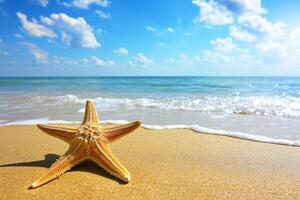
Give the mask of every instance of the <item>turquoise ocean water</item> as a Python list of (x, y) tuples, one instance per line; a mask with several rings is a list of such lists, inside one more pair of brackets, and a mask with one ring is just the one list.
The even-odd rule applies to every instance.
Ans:
[(199, 132), (226, 135), (254, 140), (300, 146), (300, 77), (294, 77), (96, 77), (85, 78), (79, 77), (74, 78), (63, 77), (59, 78), (0, 78), (0, 125), (13, 124), (58, 123), (69, 123), (81, 121), (86, 98), (91, 99), (96, 106), (101, 119), (107, 122), (121, 123), (139, 118), (147, 128), (191, 128)]

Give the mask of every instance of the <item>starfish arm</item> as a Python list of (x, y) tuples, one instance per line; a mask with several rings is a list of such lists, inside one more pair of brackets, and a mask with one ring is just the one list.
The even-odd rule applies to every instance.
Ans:
[(75, 148), (71, 146), (70, 149), (73, 149), (72, 152), (59, 158), (48, 170), (45, 174), (41, 176), (38, 180), (31, 184), (32, 185), (28, 188), (35, 188), (40, 186), (56, 178), (61, 175), (65, 172), (69, 170), (85, 158), (85, 153), (83, 145), (78, 144)]
[(52, 136), (53, 136), (62, 140), (69, 143), (76, 137), (76, 134), (78, 130), (77, 128), (70, 127), (58, 125), (50, 125), (38, 124), (37, 127), (41, 130)]
[(113, 141), (117, 140), (122, 137), (125, 136), (139, 127), (140, 127), (141, 123), (140, 121), (136, 121), (128, 124), (122, 125), (121, 125), (114, 127), (107, 128), (103, 128), (104, 133), (103, 134), (105, 135), (109, 142), (113, 142)]
[(95, 107), (91, 101), (86, 101), (86, 104), (84, 118), (82, 124), (83, 125), (97, 125), (99, 124), (99, 120), (97, 114), (97, 112)]
[(129, 173), (127, 169), (123, 166), (122, 165), (112, 153), (108, 145), (109, 144), (106, 144), (95, 141), (94, 145), (96, 146), (90, 150), (90, 159), (94, 161), (95, 162), (107, 172), (113, 176), (125, 182), (129, 182), (131, 178)]

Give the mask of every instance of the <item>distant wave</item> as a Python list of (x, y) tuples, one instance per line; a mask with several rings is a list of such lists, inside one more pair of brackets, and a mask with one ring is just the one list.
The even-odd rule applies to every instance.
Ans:
[[(254, 141), (259, 142), (276, 144), (300, 147), (300, 140), (292, 140), (272, 138), (260, 135), (255, 135), (247, 133), (231, 131), (222, 130), (206, 128), (207, 127), (202, 127), (198, 125), (184, 125), (180, 124), (174, 125), (152, 125), (142, 124), (142, 127), (149, 129), (159, 130), (164, 129), (189, 129), (199, 133), (203, 133), (207, 134), (216, 135), (227, 136), (242, 139)], [(47, 118), (40, 118), (42, 119), (37, 119), (18, 121), (0, 124), (0, 126), (15, 125), (34, 125), (39, 123), (52, 124), (77, 124), (81, 122), (75, 121), (54, 120), (50, 120)], [(124, 124), (129, 123), (128, 121), (124, 120), (106, 120), (101, 122), (107, 124)]]
[(3, 123), (1, 123), (0, 126), (4, 126), (17, 125), (35, 125), (39, 123), (50, 124), (74, 124), (81, 123), (78, 121), (73, 121), (57, 120), (51, 120), (47, 118), (39, 118), (41, 119), (37, 119), (23, 120), (18, 121)]
[[(300, 97), (280, 95), (268, 96), (248, 96), (230, 95), (228, 96), (192, 96), (168, 98), (169, 97), (153, 98), (139, 98), (117, 97), (96, 97), (92, 99), (97, 108), (103, 111), (112, 111), (122, 109), (135, 109), (139, 108), (148, 109), (152, 109), (159, 108), (157, 109), (195, 111), (207, 113), (216, 113), (214, 112), (231, 114), (254, 115), (293, 118), (300, 118)], [(40, 103), (52, 103), (56, 104), (60, 103), (67, 104), (84, 104), (87, 98), (81, 98), (75, 95), (70, 94), (62, 96), (36, 96), (32, 99)], [(79, 109), (78, 112), (83, 112), (85, 109)]]

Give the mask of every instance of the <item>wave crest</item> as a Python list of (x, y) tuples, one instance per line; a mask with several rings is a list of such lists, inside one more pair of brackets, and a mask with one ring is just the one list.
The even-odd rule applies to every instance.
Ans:
[[(123, 109), (159, 109), (172, 110), (195, 111), (207, 113), (221, 113), (232, 114), (251, 115), (270, 116), (288, 118), (300, 118), (300, 97), (289, 96), (285, 96), (216, 96), (184, 97), (140, 98), (116, 97), (97, 97), (92, 99), (96, 107), (104, 111), (111, 111)], [(69, 94), (64, 96), (39, 96), (35, 97), (35, 101), (42, 102), (60, 104), (84, 104), (87, 98), (81, 98), (75, 95)], [(84, 110), (80, 108), (79, 112), (83, 112)]]

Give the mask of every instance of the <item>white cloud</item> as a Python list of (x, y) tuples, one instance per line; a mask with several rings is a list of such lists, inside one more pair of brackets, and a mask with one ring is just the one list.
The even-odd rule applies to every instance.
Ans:
[(154, 32), (157, 30), (153, 27), (151, 26), (147, 26), (145, 27), (147, 31)]
[(100, 66), (106, 66), (104, 67), (109, 66), (115, 66), (116, 64), (114, 61), (110, 60), (106, 60), (106, 61), (101, 59), (94, 56), (92, 56), (91, 59), (93, 60), (95, 65)]
[(67, 58), (54, 55), (52, 57), (52, 63), (58, 65), (75, 65), (87, 63), (88, 61), (87, 59), (77, 60)]
[(231, 37), (228, 37), (224, 38), (216, 38), (215, 40), (211, 40), (210, 42), (213, 47), (212, 51), (208, 49), (202, 51), (201, 58), (202, 62), (205, 63), (215, 64), (217, 67), (218, 65), (231, 67), (254, 66), (260, 65), (262, 64), (262, 60), (256, 57), (250, 53), (248, 49), (243, 49), (237, 46), (233, 41)]
[(256, 40), (256, 37), (248, 32), (247, 30), (239, 29), (239, 28), (235, 26), (231, 26), (229, 27), (230, 31), (229, 35), (234, 38), (238, 40), (249, 42), (252, 42)]
[(35, 44), (28, 42), (22, 42), (18, 43), (28, 48), (30, 53), (35, 59), (38, 63), (44, 64), (48, 64), (48, 60), (47, 58), (48, 56), (47, 52), (44, 51), (38, 48)]
[(72, 47), (93, 48), (101, 47), (100, 46), (93, 33), (92, 27), (81, 17), (75, 18), (70, 17), (63, 13), (59, 13), (61, 14), (52, 14), (49, 18), (47, 17), (41, 17), (42, 22), (51, 27), (55, 28), (59, 31), (61, 32), (61, 37), (63, 42)]
[(129, 53), (127, 49), (122, 47), (119, 48), (114, 50), (114, 53), (121, 55), (127, 55)]
[(135, 62), (139, 64), (148, 65), (155, 63), (149, 58), (143, 55), (142, 53), (138, 53), (135, 59)]
[(146, 31), (150, 32), (156, 35), (157, 36), (161, 36), (169, 32), (169, 33), (177, 31), (173, 28), (172, 27), (168, 27), (163, 29), (156, 28), (152, 26), (147, 26), (145, 27)]
[(207, 63), (212, 64), (219, 67), (221, 63), (222, 68), (227, 66), (234, 69), (236, 67), (244, 67), (249, 66), (247, 67), (260, 66), (264, 65), (262, 59), (256, 57), (250, 53), (248, 49), (244, 49), (239, 51), (234, 54), (230, 54), (223, 52), (211, 50), (203, 50), (202, 52), (202, 56), (201, 56), (203, 63)]
[(166, 58), (162, 61), (165, 63), (174, 63), (175, 61), (173, 57), (169, 57), (171, 58)]
[(98, 28), (96, 32), (97, 34), (102, 35), (106, 33), (106, 31), (100, 28)]
[(39, 24), (34, 20), (31, 22), (27, 20), (27, 16), (24, 14), (20, 12), (17, 12), (16, 14), (20, 20), (20, 21), (22, 24), (23, 29), (30, 35), (36, 37), (47, 37), (52, 38), (56, 37), (56, 35), (53, 31), (46, 27), (40, 24)]
[(287, 38), (288, 40), (288, 42), (287, 42), (289, 46), (293, 49), (300, 49), (300, 27), (296, 28), (295, 30), (291, 31)]
[(180, 54), (180, 58), (183, 63), (184, 61), (184, 63), (188, 61), (189, 57), (185, 54)]
[(223, 54), (223, 52), (214, 51), (210, 50), (203, 50), (203, 61), (209, 63), (228, 63), (232, 61), (232, 57), (227, 55)]
[(217, 1), (221, 4), (228, 10), (233, 13), (237, 15), (246, 13), (259, 14), (264, 14), (268, 11), (266, 9), (262, 7), (261, 0), (220, 0), (222, 1)]
[(193, 4), (194, 4), (199, 7), (200, 7), (200, 14), (194, 21), (194, 22), (199, 23), (205, 23), (213, 25), (225, 25), (233, 23), (233, 17), (231, 12), (226, 9), (226, 7), (212, 0), (207, 2), (202, 0), (193, 0)]
[(207, 0), (209, 1), (201, 0), (193, 0), (193, 4), (200, 7), (200, 15), (194, 20), (197, 22), (204, 23), (212, 25), (224, 25), (233, 24), (235, 16), (240, 16), (245, 14), (252, 15), (257, 15), (264, 14), (268, 11), (261, 6), (261, 0)]
[(25, 38), (20, 34), (16, 33), (15, 32), (14, 37), (19, 38)]
[(288, 55), (287, 47), (285, 44), (281, 44), (277, 42), (271, 41), (264, 41), (266, 42), (262, 42), (256, 45), (259, 50), (260, 50), (265, 61), (270, 62), (278, 62), (283, 61), (286, 59), (288, 59), (289, 53)]
[(215, 40), (211, 40), (210, 43), (215, 47), (213, 48), (217, 51), (228, 53), (226, 52), (231, 52), (235, 50), (238, 50), (238, 47), (233, 43), (232, 38), (228, 37), (224, 38), (216, 38)]
[(99, 9), (97, 10), (95, 10), (95, 12), (99, 17), (103, 19), (107, 19), (111, 18), (111, 17), (110, 13), (106, 13)]
[(158, 42), (157, 45), (161, 47), (166, 46), (166, 43), (162, 42)]
[(90, 9), (88, 8), (92, 5), (98, 5), (104, 7), (108, 7), (109, 5), (109, 1), (107, 0), (72, 0), (74, 1), (70, 3), (62, 2), (61, 4), (68, 7), (76, 7), (82, 9)]
[(233, 26), (230, 30), (230, 35), (235, 38), (241, 40), (249, 42), (253, 42), (255, 36), (263, 36), (278, 37), (282, 36), (284, 32), (283, 29), (285, 25), (283, 22), (277, 22), (273, 23), (263, 16), (268, 11), (262, 7), (261, 0), (199, 0), (195, 0), (192, 2), (200, 8), (200, 15), (193, 21), (203, 23), (207, 26), (226, 25), (238, 23), (240, 28)]
[(173, 28), (169, 27), (167, 29), (168, 32), (175, 32), (175, 30)]
[(45, 7), (47, 7), (48, 3), (49, 5), (49, 0), (35, 0), (38, 5)]
[(192, 64), (190, 65), (202, 63), (202, 59), (200, 57), (196, 56), (189, 57), (188, 55), (184, 54), (180, 54), (179, 56), (182, 63), (187, 64)]
[(279, 37), (283, 35), (284, 34), (284, 30), (282, 29), (286, 26), (285, 25), (283, 22), (279, 22), (273, 23), (267, 20), (266, 18), (259, 15), (250, 15), (246, 14), (246, 15), (241, 16), (238, 18), (238, 22), (243, 26), (247, 28), (259, 32), (257, 33), (265, 34), (268, 36), (275, 37)]
[(138, 53), (133, 60), (128, 62), (128, 65), (132, 67), (138, 67), (142, 66), (142, 67), (154, 64), (154, 61), (151, 59), (145, 56), (141, 53)]

